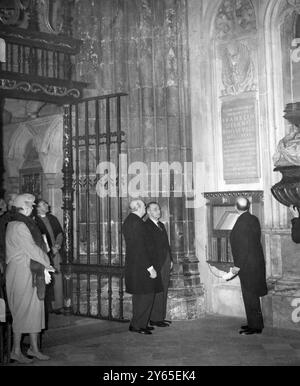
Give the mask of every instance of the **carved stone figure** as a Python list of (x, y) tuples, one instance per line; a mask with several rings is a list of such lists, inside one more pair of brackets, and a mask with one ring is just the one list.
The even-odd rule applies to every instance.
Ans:
[(219, 8), (217, 16), (215, 21), (216, 35), (218, 39), (227, 39), (238, 36), (242, 33), (247, 33), (256, 30), (256, 20), (255, 11), (252, 4), (250, 0), (224, 0)]
[(244, 44), (240, 42), (236, 42), (221, 49), (222, 61), (222, 80), (225, 88), (222, 92), (223, 96), (226, 95), (236, 95), (243, 92), (255, 90), (254, 77), (254, 65), (251, 56), (249, 48)]
[[(40, 0), (36, 2), (36, 8), (38, 15), (38, 22), (41, 31), (49, 33), (61, 33), (63, 26), (63, 0)], [(27, 28), (29, 9), (32, 2), (29, 0), (2, 0), (0, 3), (0, 23), (7, 25), (15, 25), (22, 28)]]
[(273, 157), (273, 162), (276, 167), (282, 166), (286, 166), (295, 165), (300, 166), (300, 133), (298, 127), (291, 125), (291, 132), (284, 137), (284, 138), (280, 140), (277, 147), (277, 151)]

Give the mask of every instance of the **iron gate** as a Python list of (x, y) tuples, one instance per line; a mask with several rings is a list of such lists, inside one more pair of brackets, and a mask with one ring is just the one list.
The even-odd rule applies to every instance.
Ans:
[[(63, 190), (64, 206), (64, 224), (66, 235), (66, 260), (63, 265), (64, 279), (64, 293), (65, 309), (73, 314), (112, 320), (125, 321), (124, 304), (124, 250), (121, 230), (122, 220), (122, 198), (120, 192), (120, 167), (119, 156), (123, 150), (122, 146), (125, 134), (121, 129), (121, 102), (126, 94), (122, 93), (84, 99), (75, 104), (65, 106), (64, 119), (64, 186)], [(115, 166), (115, 174), (110, 169), (110, 165)]]

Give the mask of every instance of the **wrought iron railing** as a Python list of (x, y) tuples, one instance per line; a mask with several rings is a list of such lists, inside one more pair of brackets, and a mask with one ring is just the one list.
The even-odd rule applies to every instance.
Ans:
[(18, 28), (6, 27), (2, 26), (0, 33), (0, 38), (4, 39), (6, 44), (5, 57), (5, 62), (1, 63), (1, 70), (3, 71), (27, 75), (43, 77), (69, 81), (75, 80), (74, 71), (75, 56), (79, 47), (78, 42), (65, 37), (58, 36), (39, 32), (33, 32)]
[[(66, 245), (66, 258), (62, 268), (65, 276), (70, 278), (66, 280), (65, 303), (69, 306), (64, 309), (77, 315), (122, 321), (127, 320), (128, 316), (128, 305), (125, 298), (124, 289), (124, 251), (121, 227), (124, 213), (123, 200), (120, 190), (121, 183), (120, 160), (119, 156), (124, 152), (123, 146), (125, 139), (125, 133), (121, 128), (121, 113), (126, 106), (120, 102), (127, 94), (119, 93), (84, 99), (72, 105), (65, 111), (64, 156), (64, 188), (63, 192), (64, 204), (64, 226), (66, 237), (69, 241)], [(112, 189), (115, 193), (111, 195), (102, 195), (97, 187), (101, 190)], [(115, 172), (110, 173), (106, 168), (109, 162), (115, 166)], [(75, 208), (73, 229), (73, 203)], [(98, 167), (102, 163), (104, 170)]]
[[(37, 100), (58, 104), (71, 103), (81, 98), (83, 89), (88, 85), (82, 82), (77, 82), (75, 78), (75, 55), (79, 53), (81, 41), (72, 37), (71, 9), (72, 1), (64, 1), (60, 5), (56, 15), (49, 17), (54, 5), (51, 0), (40, 2), (36, 0), (21, 1), (16, 0), (12, 3), (0, 3), (0, 37), (1, 41), (0, 70), (0, 97)], [(56, 29), (52, 26), (59, 13), (63, 15), (61, 27)]]

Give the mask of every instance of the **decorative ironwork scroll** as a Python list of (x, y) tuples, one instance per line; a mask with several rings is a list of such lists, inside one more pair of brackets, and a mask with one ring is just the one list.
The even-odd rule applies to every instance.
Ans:
[(63, 195), (63, 220), (65, 235), (65, 260), (66, 265), (63, 273), (64, 281), (64, 308), (66, 313), (71, 313), (72, 309), (70, 300), (72, 297), (72, 281), (69, 279), (70, 275), (70, 264), (73, 260), (73, 192), (74, 192), (72, 184), (73, 178), (73, 174), (72, 141), (71, 112), (71, 105), (64, 105), (63, 130), (63, 180), (64, 184), (62, 189)]

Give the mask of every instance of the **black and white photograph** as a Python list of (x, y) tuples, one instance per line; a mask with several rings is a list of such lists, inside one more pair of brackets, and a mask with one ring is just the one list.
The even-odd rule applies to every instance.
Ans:
[(107, 383), (201, 382), (203, 367), (300, 367), (300, 0), (0, 0), (0, 373), (16, 375), (24, 368), (34, 372), (43, 367), (66, 369), (75, 380), (81, 368), (90, 367), (85, 380)]

